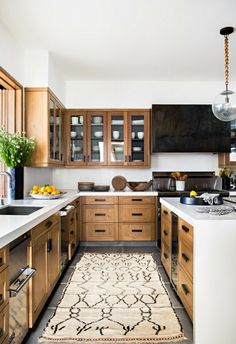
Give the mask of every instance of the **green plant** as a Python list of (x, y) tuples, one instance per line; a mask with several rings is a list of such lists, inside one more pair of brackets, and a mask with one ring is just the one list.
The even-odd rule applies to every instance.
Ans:
[(27, 138), (25, 132), (20, 133), (18, 132), (14, 133), (10, 133), (6, 131), (4, 126), (0, 126), (0, 157), (5, 166), (12, 168), (23, 166), (27, 165), (29, 163), (36, 146), (35, 138), (33, 137)]

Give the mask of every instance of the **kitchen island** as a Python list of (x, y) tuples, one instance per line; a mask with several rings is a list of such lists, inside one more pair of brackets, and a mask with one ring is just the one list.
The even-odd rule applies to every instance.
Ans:
[[(204, 213), (197, 213), (196, 210), (200, 206), (185, 205), (180, 203), (179, 198), (161, 198), (161, 204), (173, 212), (180, 218), (189, 223), (193, 228), (193, 308), (194, 344), (219, 344), (223, 343), (232, 344), (236, 344), (236, 333), (235, 329), (236, 319), (236, 296), (235, 292), (236, 274), (236, 251), (235, 247), (236, 241), (236, 212), (221, 216), (217, 215), (211, 215)], [(225, 204), (230, 206), (230, 202)]]

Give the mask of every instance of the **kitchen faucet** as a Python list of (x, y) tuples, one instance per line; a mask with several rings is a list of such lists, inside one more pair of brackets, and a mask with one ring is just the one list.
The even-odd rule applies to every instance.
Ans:
[[(0, 172), (0, 176), (1, 175), (8, 177), (9, 180), (8, 185), (8, 192), (7, 196), (8, 202), (9, 204), (10, 196), (10, 191), (12, 188), (12, 177), (10, 173), (6, 172)], [(4, 202), (3, 194), (0, 199), (0, 208), (6, 206), (6, 205)]]

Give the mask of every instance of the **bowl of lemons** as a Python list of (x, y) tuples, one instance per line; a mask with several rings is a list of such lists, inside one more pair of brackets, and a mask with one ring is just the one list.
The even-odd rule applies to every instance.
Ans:
[(66, 192), (62, 192), (55, 187), (54, 185), (46, 184), (42, 186), (38, 185), (34, 185), (30, 191), (29, 193), (32, 198), (44, 200), (56, 199), (60, 198)]

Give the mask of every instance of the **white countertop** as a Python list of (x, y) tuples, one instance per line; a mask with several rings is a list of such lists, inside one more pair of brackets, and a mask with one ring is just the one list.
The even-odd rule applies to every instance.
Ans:
[[(196, 208), (199, 208), (203, 206), (195, 205), (187, 205), (180, 203), (180, 198), (176, 197), (174, 198), (160, 198), (160, 202), (165, 206), (182, 218), (192, 225), (195, 226), (197, 222), (202, 221), (208, 221), (206, 222), (213, 221), (235, 221), (236, 219), (236, 212), (231, 213), (226, 215), (211, 215), (207, 213), (200, 213), (196, 212)], [(223, 205), (232, 206), (233, 206), (233, 204), (225, 201)]]
[(38, 200), (30, 198), (26, 198), (23, 200), (16, 200), (11, 202), (11, 205), (43, 206), (43, 208), (34, 212), (29, 215), (0, 215), (0, 248), (8, 244), (15, 239), (46, 219), (50, 216), (54, 214), (69, 203), (81, 196), (148, 196), (156, 196), (158, 192), (152, 191), (137, 192), (129, 191), (120, 191), (98, 192), (79, 192), (75, 190), (65, 190), (68, 192), (59, 199), (47, 200)]

